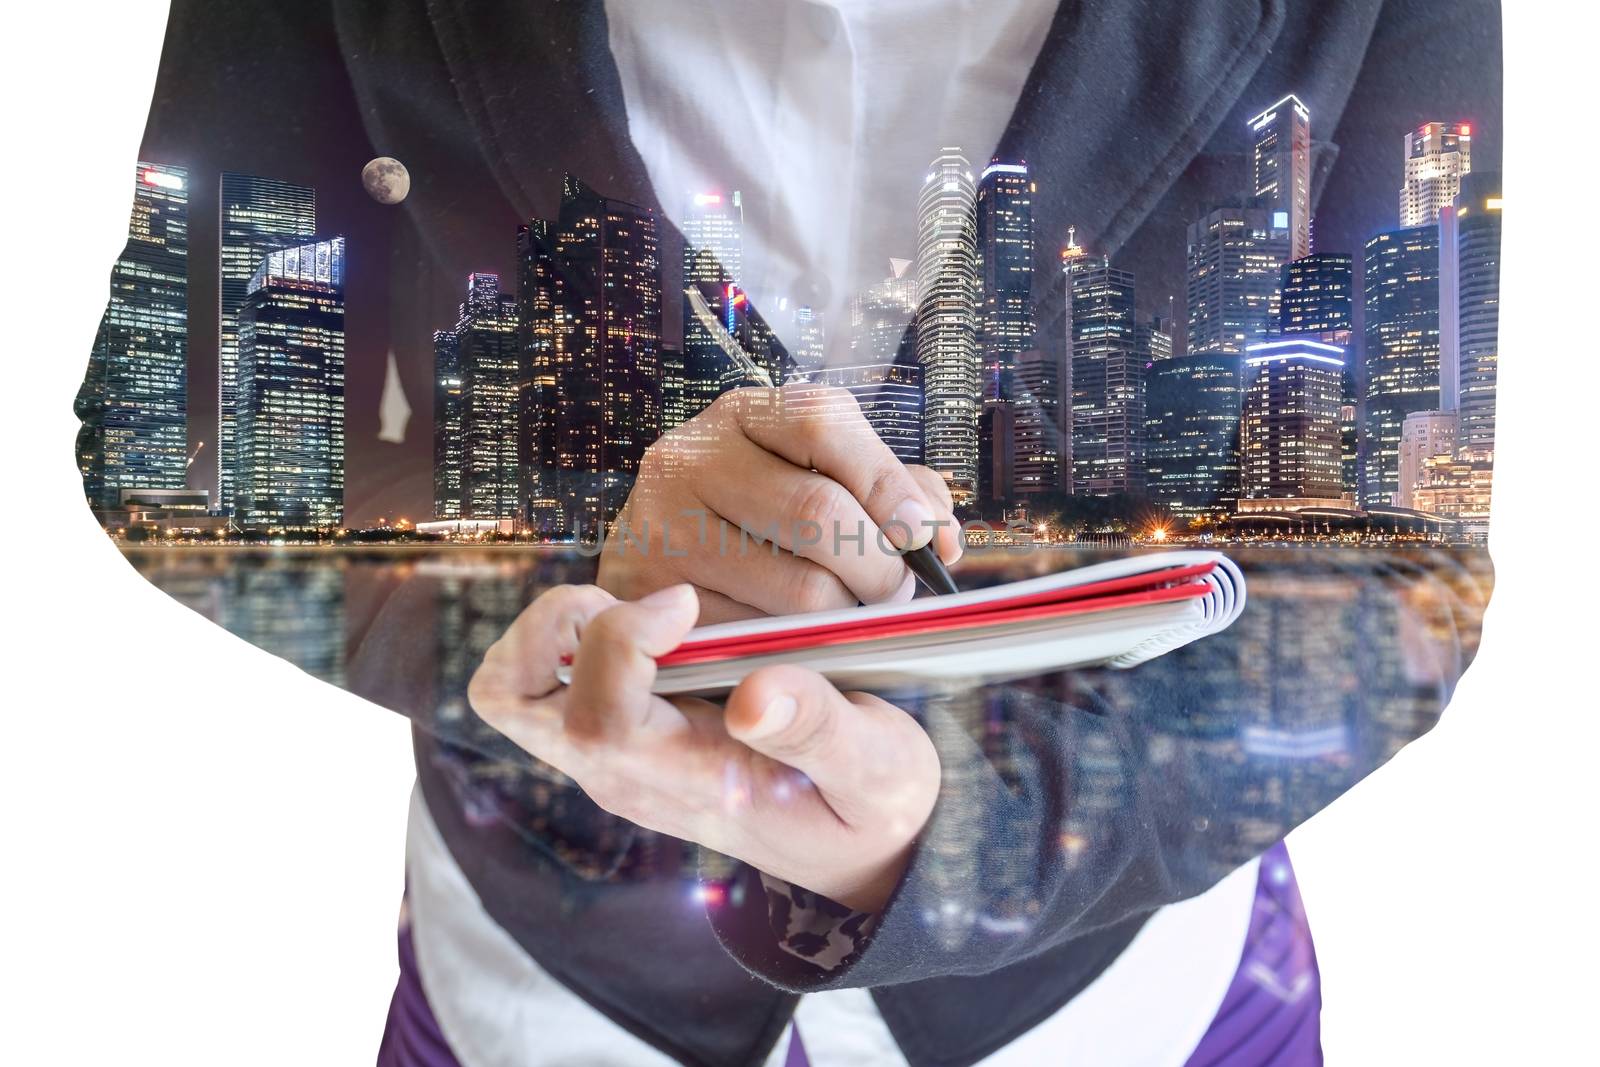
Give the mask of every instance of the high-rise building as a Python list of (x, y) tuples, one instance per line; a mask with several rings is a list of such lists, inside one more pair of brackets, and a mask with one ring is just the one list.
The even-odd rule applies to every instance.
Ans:
[(1239, 435), (1242, 404), (1242, 354), (1227, 352), (1200, 352), (1154, 361), (1147, 372), (1145, 415), (1147, 492), (1151, 500), (1185, 521), (1216, 519), (1232, 512), (1240, 493)]
[(1435, 459), (1451, 460), (1455, 457), (1458, 447), (1460, 421), (1456, 411), (1415, 411), (1406, 417), (1403, 423), (1399, 449), (1397, 489), (1392, 502), (1396, 507), (1415, 508), (1415, 493), (1422, 485), (1426, 460)]
[(119, 507), (123, 489), (180, 489), (185, 486), (187, 461), (188, 241), (188, 176), (185, 168), (139, 161), (134, 174), (134, 200), (126, 244), (112, 271), (109, 301), (92, 346), (88, 372), (75, 406), (82, 423), (76, 448), (87, 501), (98, 510)]
[(1032, 199), (1036, 189), (1024, 160), (1007, 161), (996, 157), (980, 175), (976, 191), (976, 234), (980, 284), (980, 323), (979, 344), (983, 370), (982, 395), (985, 400), (1008, 398), (1009, 376), (1020, 352), (1032, 345), (1034, 326), (1032, 287), (1034, 246)]
[(797, 380), (846, 390), (854, 397), (861, 413), (879, 437), (900, 460), (909, 463), (922, 463), (922, 439), (920, 369), (915, 365), (871, 364), (821, 368), (800, 373)]
[(1295, 261), (1311, 254), (1311, 214), (1310, 119), (1309, 110), (1295, 95), (1289, 94), (1247, 121), (1253, 138), (1252, 168), (1253, 194), (1274, 213), (1274, 222), (1289, 233), (1288, 259)]
[(1148, 364), (1171, 358), (1175, 355), (1174, 339), (1171, 321), (1158, 315), (1139, 322), (1137, 329), (1137, 341), (1139, 352)]
[(1343, 491), (1339, 418), (1345, 357), (1344, 349), (1305, 338), (1281, 338), (1252, 344), (1246, 351), (1244, 408), (1241, 425), (1241, 455), (1242, 489), (1244, 498), (1339, 499)]
[(1063, 253), (1066, 291), (1066, 324), (1071, 387), (1071, 491), (1078, 495), (1104, 496), (1142, 492), (1144, 485), (1145, 365), (1139, 351), (1133, 273), (1113, 267), (1106, 256), (1089, 254), (1072, 242)]
[[(1496, 422), (1501, 222), (1501, 193), (1498, 173), (1474, 173), (1465, 179), (1448, 228), (1453, 238), (1454, 256), (1446, 255), (1442, 240), (1441, 313), (1449, 322), (1458, 386), (1461, 449), (1493, 454)], [(1455, 300), (1444, 301), (1444, 276), (1452, 272), (1450, 288)]]
[(686, 378), (686, 367), (683, 349), (663, 345), (660, 349), (659, 357), (661, 369), (662, 415), (662, 433), (673, 429), (685, 422), (692, 416), (687, 409)]
[(1366, 243), (1364, 271), (1364, 350), (1365, 374), (1360, 500), (1363, 505), (1390, 505), (1399, 489), (1399, 446), (1405, 417), (1413, 412), (1440, 409), (1438, 226), (1430, 224), (1378, 234)]
[(1405, 136), (1404, 182), (1399, 195), (1399, 222), (1402, 229), (1431, 225), (1437, 222), (1441, 213), (1451, 207), (1460, 191), (1461, 179), (1471, 171), (1471, 127), (1464, 123), (1427, 122)]
[(980, 408), (978, 434), (978, 474), (977, 497), (981, 502), (1005, 504), (1014, 495), (1015, 411), (1012, 401), (998, 397), (983, 400)]
[(957, 504), (972, 500), (977, 490), (979, 387), (977, 246), (975, 208), (976, 189), (968, 161), (957, 148), (946, 148), (933, 160), (919, 196), (917, 274), (919, 301), (916, 322), (917, 353), (924, 380), (924, 452), (926, 465), (944, 477)]
[(823, 314), (807, 305), (799, 305), (793, 310), (796, 342), (794, 358), (797, 369), (802, 372), (822, 368), (826, 357), (826, 338)]
[(1289, 256), (1290, 232), (1277, 211), (1256, 201), (1215, 207), (1187, 228), (1187, 261), (1188, 352), (1243, 352), (1247, 345), (1266, 338), (1278, 328), (1281, 272)]
[(462, 475), (462, 406), (463, 384), (461, 370), (459, 334), (453, 329), (434, 332), (433, 337), (434, 360), (433, 455), (434, 504), (433, 517), (438, 520), (461, 519)]
[[(752, 338), (739, 336), (747, 318), (748, 298), (731, 307), (732, 300), (742, 292), (737, 288), (743, 279), (743, 198), (739, 190), (730, 193), (708, 192), (693, 195), (684, 213), (681, 228), (684, 239), (683, 285), (697, 290), (715, 319), (744, 344)], [(692, 417), (723, 392), (740, 384), (742, 379), (710, 329), (697, 318), (689, 296), (682, 295), (683, 315), (684, 390), (681, 408), (686, 418)]]
[(1317, 253), (1287, 264), (1283, 269), (1279, 332), (1287, 337), (1303, 337), (1338, 347), (1347, 353), (1343, 375), (1340, 419), (1343, 492), (1354, 498), (1358, 491), (1358, 398), (1355, 368), (1350, 357), (1354, 324), (1353, 256), (1346, 253)]
[(558, 221), (535, 220), (519, 231), (518, 243), (529, 370), (524, 396), (523, 445), (528, 522), (544, 536), (597, 540), (620, 509), (645, 449), (662, 431), (659, 223), (653, 210), (602, 196), (571, 176), (566, 176)]
[(889, 260), (891, 274), (881, 282), (857, 294), (851, 303), (851, 354), (855, 363), (883, 364), (914, 361), (916, 350), (914, 323), (918, 304), (917, 280), (910, 260), (893, 258)]
[(524, 513), (520, 469), (521, 406), (529, 377), (527, 338), (521, 327), (517, 298), (501, 291), (498, 274), (482, 272), (468, 276), (466, 294), (453, 329), (435, 334), (436, 385), (435, 430), (435, 517), (439, 519), (516, 520)]
[(267, 254), (248, 283), (238, 319), (237, 466), (235, 473), (235, 519), (243, 528), (337, 528), (344, 520), (345, 445), (345, 238), (336, 236)]
[(237, 469), (236, 444), (237, 373), (239, 318), (251, 280), (269, 252), (303, 244), (316, 234), (316, 201), (314, 189), (273, 178), (223, 171), (219, 186), (218, 425), (216, 455), (218, 467), (218, 508), (226, 515), (234, 510), (234, 476)]
[(1018, 354), (1014, 372), (1010, 415), (1012, 428), (1011, 467), (1012, 495), (1023, 498), (1038, 494), (1064, 491), (1068, 486), (1066, 467), (1070, 404), (1064, 401), (1067, 374), (1061, 355), (1039, 348), (1028, 348)]

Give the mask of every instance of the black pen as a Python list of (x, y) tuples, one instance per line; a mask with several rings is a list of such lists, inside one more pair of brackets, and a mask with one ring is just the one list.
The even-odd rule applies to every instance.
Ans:
[(925, 587), (935, 594), (941, 595), (954, 594), (960, 591), (946, 566), (938, 554), (932, 541), (923, 546), (905, 553), (904, 557), (908, 566)]

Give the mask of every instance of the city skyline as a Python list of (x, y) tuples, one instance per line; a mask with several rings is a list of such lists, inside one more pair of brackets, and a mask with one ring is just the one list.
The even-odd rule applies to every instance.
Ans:
[[(979, 453), (987, 448), (987, 470), (1003, 471), (1004, 485), (990, 495), (1004, 501), (1027, 495), (1027, 488), (1038, 484), (1036, 476), (1018, 483), (1015, 476), (1016, 441), (1049, 437), (1037, 427), (1018, 438), (1015, 424), (1023, 403), (1032, 402), (1037, 409), (1059, 403), (1048, 395), (1053, 379), (1079, 379), (1073, 387), (1081, 400), (1085, 392), (1082, 374), (1050, 372), (1052, 338), (1042, 339), (1031, 362), (1035, 378), (1021, 396), (1012, 397), (1002, 381), (1008, 380), (1023, 353), (1034, 340), (1030, 288), (1003, 285), (1008, 274), (997, 269), (1006, 245), (1012, 245), (1010, 276), (1030, 276), (1029, 254), (1038, 240), (1050, 245), (1048, 239), (1032, 233), (1031, 220), (1018, 225), (1015, 217), (1027, 219), (1026, 204), (1039, 189), (1025, 162), (994, 159), (978, 179), (959, 150), (949, 149), (934, 162), (934, 169), (947, 168), (956, 178), (956, 196), (932, 214), (944, 217), (946, 233), (935, 226), (930, 244), (918, 245), (918, 273), (928, 276), (934, 289), (944, 284), (946, 307), (952, 297), (962, 305), (962, 316), (931, 316), (933, 336), (925, 340), (921, 330), (914, 331), (924, 380), (924, 458), (941, 452), (928, 444), (948, 438), (946, 474), (965, 500), (980, 494)], [(1136, 374), (1171, 354), (1189, 356), (1208, 350), (1229, 350), (1274, 333), (1280, 316), (1279, 301), (1285, 286), (1280, 278), (1288, 252), (1279, 250), (1277, 234), (1281, 229), (1292, 248), (1294, 226), (1283, 225), (1285, 212), (1272, 211), (1264, 224), (1255, 226), (1249, 212), (1257, 210), (1245, 197), (1231, 203), (1224, 202), (1191, 223), (1191, 239), (1199, 229), (1204, 239), (1190, 242), (1190, 293), (1185, 301), (1189, 338), (1203, 347), (1171, 348), (1175, 331), (1148, 324), (1142, 316), (1133, 271), (1124, 271), (1118, 280), (1115, 338), (1130, 354), (1125, 361)], [(674, 385), (669, 389), (659, 359), (644, 358), (642, 377), (654, 384), (638, 392), (644, 407), (637, 417), (612, 417), (611, 424), (622, 429), (632, 423), (634, 436), (623, 448), (638, 452), (668, 423), (667, 399), (674, 389), (687, 390), (707, 384), (704, 376), (696, 373), (689, 343), (697, 327), (691, 315), (684, 315), (685, 335), (681, 350), (669, 343), (659, 322), (648, 332), (655, 336), (651, 349), (682, 353), (682, 370), (673, 362)], [(1146, 386), (1142, 383), (1116, 386), (1127, 399), (1126, 429), (1120, 433), (1126, 442), (1125, 474), (1109, 482), (1085, 476), (1077, 480), (1080, 492), (1142, 492), (1145, 475), (1145, 450), (1150, 445), (1143, 405)], [(1371, 451), (1379, 466), (1360, 496), (1365, 503), (1379, 503), (1384, 495), (1392, 500), (1397, 490), (1388, 471), (1396, 452), (1399, 426), (1406, 411), (1383, 415), (1383, 410), (1370, 412), (1366, 434), (1377, 446)], [(1242, 296), (1223, 290), (1221, 297), (1195, 293), (1195, 250), (1208, 244), (1221, 248), (1209, 258), (1225, 263), (1232, 254), (1245, 267), (1230, 274), (1246, 278)], [(1275, 155), (1274, 167), (1291, 176), (1303, 169), (1298, 149), (1308, 114), (1292, 93), (1273, 108), (1288, 103), (1297, 121), (1289, 132), (1290, 150), (1263, 153), (1262, 123), (1253, 123), (1255, 164), (1252, 179), (1261, 188), (1262, 157)], [(1075, 419), (1070, 443), (1064, 439), (1053, 457), (1061, 469), (1082, 468), (1087, 476), (1092, 460), (1081, 458), (1093, 451), (1092, 436), (1085, 428), (1095, 421), (1092, 412), (1086, 408), (1081, 419)], [(757, 350), (765, 343), (776, 361), (781, 350), (760, 316), (749, 312), (748, 300), (731, 280), (714, 288), (714, 295), (720, 295), (731, 325), (744, 326), (731, 311), (743, 307), (757, 330)], [(809, 363), (822, 346), (824, 323), (810, 317), (810, 308), (794, 308), (791, 313), (800, 333), (799, 351)], [(1004, 454), (996, 453), (990, 414), (979, 410), (986, 400), (1011, 401), (1010, 409), (993, 415), (1003, 419)], [(1486, 355), (1476, 357), (1479, 382), (1492, 383), (1493, 342), (1477, 344)], [(941, 397), (959, 402), (964, 395), (972, 398), (959, 418), (940, 420)], [(1392, 391), (1385, 392), (1381, 373), (1367, 383), (1365, 400), (1389, 401)], [(1382, 337), (1385, 312), (1381, 304), (1368, 301), (1369, 309), (1378, 313), (1366, 332), (1373, 337)], [(1436, 386), (1430, 398), (1425, 388), (1415, 402), (1422, 411), (1430, 400), (1436, 408), (1451, 391)], [(1422, 375), (1439, 376), (1438, 355), (1422, 354)], [(672, 418), (686, 416), (698, 405), (679, 400), (674, 402)], [(1376, 346), (1368, 345), (1363, 354), (1365, 363), (1382, 371), (1387, 365), (1373, 356)], [(918, 319), (939, 303), (925, 297), (918, 303)], [(701, 251), (685, 245), (684, 264), (687, 270)], [(1243, 318), (1235, 322), (1213, 308), (1243, 310)], [(1065, 342), (1069, 351), (1081, 342), (1076, 330)], [(1246, 230), (1245, 240), (1229, 242), (1230, 231)], [(1102, 255), (1103, 268), (1109, 272), (1123, 269)], [(234, 182), (255, 180), (253, 176), (229, 172)], [(941, 330), (949, 336), (941, 354), (937, 339)], [(615, 501), (593, 514), (615, 514)], [(439, 517), (450, 517), (449, 509), (436, 506), (432, 509)], [(314, 206), (316, 190), (304, 188), (305, 197)], [(1492, 396), (1492, 384), (1479, 384), (1480, 393)], [(1083, 369), (1093, 370), (1103, 365), (1102, 360), (1085, 363)], [(724, 374), (718, 389), (736, 384)], [(929, 210), (925, 204), (918, 214), (926, 224)], [(629, 465), (624, 461), (615, 471), (625, 476)], [(445, 419), (448, 424), (447, 404), (437, 404)], [(519, 501), (516, 518), (523, 519), (525, 509)], [(965, 379), (974, 378), (977, 389), (968, 389)], [(1383, 260), (1368, 256), (1374, 266), (1383, 267)], [(1265, 245), (1252, 236), (1265, 231)], [(640, 209), (653, 219), (660, 217), (648, 208)], [(942, 181), (935, 193), (949, 194)], [(1082, 452), (1076, 460), (1066, 458), (1071, 451)], [(709, 201), (719, 199), (721, 194), (704, 194)], [(1230, 271), (1222, 270), (1223, 280), (1229, 282)], [(738, 219), (731, 228), (737, 241)], [(947, 254), (950, 247), (957, 248), (957, 256)], [(980, 253), (980, 246), (990, 249), (987, 256)], [(659, 272), (650, 272), (660, 286)], [(1424, 123), (1420, 130), (1440, 124)], [(1405, 150), (1412, 151), (1408, 134)], [(1271, 107), (1260, 115), (1271, 117)], [(852, 322), (852, 348), (856, 340)], [(741, 193), (730, 198), (737, 204)], [(1076, 355), (1065, 357), (1076, 364)], [(1242, 252), (1231, 248), (1243, 244)]]

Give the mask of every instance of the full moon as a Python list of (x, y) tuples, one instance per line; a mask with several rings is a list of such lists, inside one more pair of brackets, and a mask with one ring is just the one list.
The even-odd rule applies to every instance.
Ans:
[(410, 175), (403, 163), (391, 157), (381, 156), (371, 160), (362, 169), (362, 183), (369, 195), (378, 202), (391, 205), (401, 203), (408, 194), (410, 186)]

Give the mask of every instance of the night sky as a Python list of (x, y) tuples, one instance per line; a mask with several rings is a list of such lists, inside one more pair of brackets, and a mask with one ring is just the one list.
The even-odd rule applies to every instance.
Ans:
[[(432, 330), (452, 326), (469, 270), (494, 271), (513, 292), (516, 216), (503, 197), (490, 203), (459, 190), (463, 234), (452, 249), (417, 249), (402, 221), (413, 207), (376, 204), (361, 186), (360, 169), (374, 155), (406, 155), (373, 142), (361, 117), (331, 28), (281, 19), (266, 26), (229, 20), (225, 5), (179, 5), (174, 10), (142, 151), (145, 160), (187, 166), (190, 173), (190, 316), (189, 433), (191, 445), (207, 442), (190, 475), (195, 487), (215, 488), (217, 182), (225, 168), (311, 185), (317, 190), (319, 234), (347, 236), (347, 524), (362, 525), (381, 515), (427, 518), (431, 511)], [(1396, 55), (1372, 57), (1418, 73), (1406, 83), (1406, 99), (1365, 97), (1361, 81), (1335, 131), (1317, 124), (1326, 107), (1308, 96), (1322, 187), (1312, 230), (1315, 250), (1356, 254), (1371, 234), (1396, 226), (1404, 134), (1426, 120), (1471, 122), (1475, 171), (1499, 170), (1501, 129), (1500, 66), (1496, 13), (1491, 21), (1477, 19), (1479, 40), (1428, 34), (1388, 42)], [(1165, 313), (1169, 293), (1183, 319), (1185, 228), (1207, 203), (1246, 191), (1249, 139), (1244, 119), (1277, 98), (1241, 100), (1211, 145), (1114, 259), (1135, 272), (1141, 314)], [(272, 91), (297, 120), (286, 133), (296, 150), (285, 150), (285, 136), (264, 137), (242, 108), (252, 78), (284, 77)], [(378, 409), (391, 345), (412, 412), (404, 444), (378, 441)], [(671, 236), (663, 242), (664, 294), (677, 293), (679, 246)], [(436, 211), (443, 191), (412, 159), (413, 200), (431, 198)], [(907, 175), (906, 248), (884, 252), (905, 256), (914, 250), (914, 194), (922, 175)], [(389, 279), (403, 272), (415, 282), (405, 308), (392, 309)], [(554, 217), (559, 187), (531, 191), (538, 213)], [(678, 300), (664, 300), (666, 343), (678, 342)], [(577, 138), (562, 151), (580, 177), (588, 148)], [(1065, 243), (1065, 234), (1037, 234), (1036, 240), (1055, 250)], [(1051, 196), (1050, 174), (1036, 174), (1040, 197)], [(1464, 50), (1478, 57), (1472, 65), (1460, 62)]]

